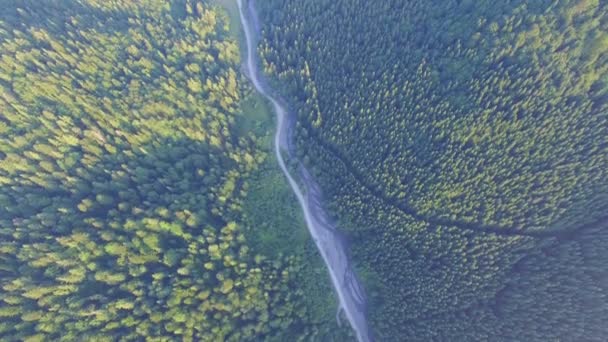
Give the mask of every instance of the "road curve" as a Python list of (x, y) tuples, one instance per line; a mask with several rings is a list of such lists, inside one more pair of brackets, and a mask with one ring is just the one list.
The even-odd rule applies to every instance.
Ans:
[(357, 279), (347, 258), (346, 247), (335, 226), (330, 219), (322, 205), (320, 188), (306, 169), (300, 164), (300, 180), (305, 191), (303, 192), (288, 170), (281, 152), (285, 151), (289, 154), (288, 143), (288, 111), (280, 104), (283, 103), (265, 84), (257, 67), (256, 58), (257, 35), (259, 28), (256, 27), (257, 15), (254, 5), (254, 0), (250, 0), (247, 7), (243, 5), (243, 0), (237, 0), (242, 26), (245, 34), (247, 46), (247, 53), (246, 68), (252, 83), (257, 91), (271, 102), (276, 113), (277, 123), (274, 144), (276, 156), (279, 164), (299, 202), (302, 209), (307, 227), (326, 265), (339, 300), (339, 304), (346, 316), (359, 341), (364, 342), (372, 341), (372, 339), (366, 318), (366, 301), (362, 288)]

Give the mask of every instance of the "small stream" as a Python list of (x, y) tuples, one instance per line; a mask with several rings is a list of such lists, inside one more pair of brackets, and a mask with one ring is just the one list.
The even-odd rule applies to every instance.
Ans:
[[(302, 209), (307, 227), (326, 265), (339, 300), (340, 309), (344, 312), (351, 326), (360, 342), (372, 341), (366, 316), (367, 304), (363, 289), (354, 273), (347, 256), (345, 244), (338, 231), (322, 205), (322, 191), (309, 172), (300, 164), (299, 179), (304, 189), (300, 189), (299, 185), (289, 172), (282, 155), (282, 151), (289, 153), (288, 145), (289, 137), (289, 121), (288, 111), (280, 103), (286, 103), (276, 96), (263, 80), (263, 75), (258, 69), (256, 47), (259, 30), (254, 0), (248, 1), (248, 5), (244, 5), (243, 0), (237, 0), (240, 13), (240, 18), (245, 34), (247, 46), (247, 54), (246, 67), (251, 81), (257, 91), (271, 102), (276, 113), (277, 123), (277, 128), (274, 141), (275, 153), (280, 166), (297, 198)], [(289, 158), (296, 158), (290, 153)]]

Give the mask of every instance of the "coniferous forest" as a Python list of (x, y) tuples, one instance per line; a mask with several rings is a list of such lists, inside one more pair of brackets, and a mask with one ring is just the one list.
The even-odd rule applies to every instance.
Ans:
[[(296, 176), (299, 163), (311, 172), (323, 195), (323, 204), (348, 242), (351, 260), (367, 294), (367, 317), (375, 341), (605, 341), (608, 332), (608, 5), (603, 0), (257, 0), (260, 66), (274, 91), (290, 108), (295, 158), (290, 155), (289, 166)], [(277, 162), (272, 145), (275, 123), (271, 106), (254, 90), (243, 69), (244, 43), (236, 0), (0, 0), (0, 341), (352, 341), (355, 337), (340, 311), (327, 270), (307, 230), (300, 207)]]
[(247, 341), (348, 340), (349, 332), (335, 324), (335, 302), (326, 271), (306, 233), (294, 199), (270, 154), (271, 114), (254, 94), (240, 70), (239, 29), (223, 6), (205, 1), (114, 0), (13, 0), (0, 2), (0, 341)]
[(313, 171), (340, 226), (350, 236), (353, 257), (370, 297), (369, 318), (377, 341), (604, 341), (608, 333), (608, 88), (608, 4), (600, 0), (477, 1), (459, 0), (268, 0), (259, 2), (264, 40), (259, 49), (266, 73), (290, 104), (296, 116), (296, 146), (301, 160)]

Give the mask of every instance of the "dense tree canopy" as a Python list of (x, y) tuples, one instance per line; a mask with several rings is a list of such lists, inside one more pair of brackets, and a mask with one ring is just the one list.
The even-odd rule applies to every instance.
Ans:
[(608, 5), (598, 0), (494, 1), (343, 0), (273, 0), (256, 2), (261, 9), (264, 41), (260, 47), (265, 69), (297, 114), (296, 145), (301, 158), (315, 172), (338, 219), (351, 235), (354, 255), (372, 296), (371, 319), (379, 341), (423, 340), (602, 340), (608, 331), (603, 321), (608, 315), (608, 281), (606, 243), (608, 235), (608, 60)]
[[(332, 305), (319, 311), (319, 302), (332, 301), (327, 273), (312, 274), (319, 258), (315, 253), (297, 246), (273, 256), (247, 238), (256, 234), (252, 223), (284, 225), (265, 229), (295, 231), (297, 215), (278, 221), (261, 222), (245, 212), (251, 201), (248, 190), (260, 188), (256, 181), (266, 164), (265, 136), (237, 129), (243, 95), (251, 91), (240, 76), (239, 46), (228, 34), (228, 16), (216, 6), (200, 1), (117, 0), (45, 1), (18, 0), (1, 3), (0, 18), (0, 340), (48, 341), (53, 340), (195, 340), (199, 341), (292, 340), (315, 337), (329, 339), (345, 332), (332, 326), (335, 321)], [(267, 191), (286, 185), (281, 177)]]

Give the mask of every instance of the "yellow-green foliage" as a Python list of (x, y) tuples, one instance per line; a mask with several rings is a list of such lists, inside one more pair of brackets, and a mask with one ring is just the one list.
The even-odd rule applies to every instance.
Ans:
[(0, 7), (0, 306), (0, 339), (38, 341), (73, 340), (162, 340), (231, 341), (258, 340), (283, 334), (292, 328), (304, 336), (310, 332), (296, 275), (302, 261), (286, 256), (271, 260), (257, 254), (245, 239), (241, 208), (249, 175), (265, 157), (254, 136), (237, 136), (234, 127), (242, 92), (237, 42), (228, 37), (226, 16), (204, 1), (118, 0), (47, 1), (43, 4), (27, 0), (4, 3)]

